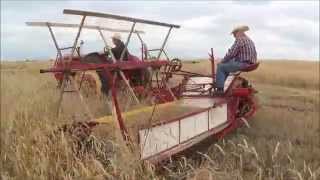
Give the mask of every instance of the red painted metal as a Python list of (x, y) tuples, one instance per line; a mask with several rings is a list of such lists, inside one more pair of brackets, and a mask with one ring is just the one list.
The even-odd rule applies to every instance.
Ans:
[(121, 112), (117, 98), (117, 92), (116, 88), (117, 74), (112, 75), (109, 70), (104, 69), (104, 73), (105, 72), (107, 76), (111, 77), (112, 81), (109, 81), (109, 85), (111, 88), (112, 99), (113, 105), (115, 109), (115, 112), (116, 114), (119, 127), (124, 140), (128, 142), (131, 142), (131, 138), (130, 137), (127, 129), (124, 123), (123, 118), (121, 114)]
[(243, 116), (244, 118), (248, 118), (253, 116), (255, 113), (257, 109), (257, 105), (255, 99), (254, 101), (253, 96), (249, 96), (244, 99), (246, 100), (244, 100), (247, 105), (250, 105), (250, 111), (249, 111), (245, 114)]
[(235, 129), (237, 122), (235, 118), (235, 114), (238, 104), (238, 98), (235, 98), (233, 97), (229, 99), (228, 104), (228, 108), (227, 115), (229, 123), (228, 126), (221, 131), (217, 133), (216, 133), (214, 137), (218, 138), (222, 138), (227, 134), (228, 134), (233, 130)]
[(168, 89), (163, 87), (161, 88), (156, 87), (149, 90), (151, 91), (151, 95), (156, 98), (156, 103), (159, 104), (167, 102), (170, 102), (174, 100), (174, 99)]
[(232, 95), (234, 96), (241, 97), (245, 97), (249, 96), (252, 92), (253, 91), (249, 88), (234, 88), (236, 89), (232, 89)]
[(141, 61), (137, 62), (135, 61), (126, 61), (118, 62), (111, 64), (96, 64), (82, 63), (78, 61), (71, 61), (71, 62), (68, 68), (56, 67), (51, 68), (47, 69), (42, 69), (41, 68), (40, 73), (44, 73), (53, 72), (53, 73), (60, 72), (64, 72), (69, 71), (74, 72), (79, 71), (94, 70), (106, 68), (110, 71), (119, 70), (129, 70), (144, 69), (148, 67), (158, 68), (168, 63), (168, 61), (164, 60), (160, 60), (158, 61)]

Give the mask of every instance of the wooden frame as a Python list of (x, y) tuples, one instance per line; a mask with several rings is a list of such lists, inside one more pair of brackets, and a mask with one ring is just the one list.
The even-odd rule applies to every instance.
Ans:
[[(26, 25), (30, 26), (34, 26), (43, 27), (50, 25), (51, 27), (55, 27), (72, 28), (79, 28), (79, 24), (62, 23), (52, 22), (26, 22)], [(123, 29), (111, 28), (99, 26), (91, 25), (83, 25), (83, 28), (86, 29), (101, 30), (113, 32), (118, 32), (129, 33), (130, 31), (131, 30)], [(136, 30), (132, 32), (135, 33), (144, 34), (145, 32), (140, 30)]]
[(137, 18), (135, 18), (124, 16), (110, 14), (104, 13), (94, 12), (90, 11), (74, 10), (68, 9), (64, 9), (63, 13), (66, 14), (79, 15), (84, 16), (88, 16), (104, 18), (120, 20), (132, 22), (147, 24), (154, 25), (170, 27), (179, 28), (181, 27), (178, 25), (173, 24), (165, 23), (154, 21)]

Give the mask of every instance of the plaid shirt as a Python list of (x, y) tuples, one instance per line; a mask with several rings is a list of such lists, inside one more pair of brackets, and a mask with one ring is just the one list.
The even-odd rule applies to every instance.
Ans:
[(248, 36), (244, 36), (237, 38), (232, 46), (228, 51), (224, 58), (223, 58), (222, 62), (226, 62), (232, 59), (234, 59), (241, 62), (252, 64), (257, 62), (257, 55), (254, 43)]

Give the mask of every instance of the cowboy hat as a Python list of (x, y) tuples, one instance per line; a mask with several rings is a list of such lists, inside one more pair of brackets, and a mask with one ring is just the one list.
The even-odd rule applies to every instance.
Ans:
[(245, 25), (240, 25), (242, 26), (237, 26), (232, 30), (231, 34), (235, 33), (236, 32), (244, 32), (249, 30), (249, 27)]
[(112, 36), (113, 39), (116, 39), (121, 40), (121, 35), (118, 33), (114, 33)]

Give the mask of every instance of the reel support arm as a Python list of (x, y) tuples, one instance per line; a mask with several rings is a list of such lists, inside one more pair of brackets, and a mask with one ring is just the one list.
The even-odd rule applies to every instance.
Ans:
[(114, 115), (114, 117), (118, 124), (123, 138), (126, 142), (131, 142), (131, 139), (128, 133), (128, 131), (124, 123), (124, 122), (119, 105), (117, 98), (116, 85), (118, 75), (116, 71), (112, 76), (111, 72), (105, 69), (103, 69), (103, 71), (107, 76), (111, 77), (112, 81), (109, 81), (109, 85), (111, 88), (112, 107), (112, 112)]
[(210, 59), (211, 63), (212, 79), (213, 79), (212, 82), (214, 85), (215, 81), (215, 75), (216, 77), (215, 72), (215, 60), (213, 52), (213, 48), (211, 48), (211, 50), (209, 54)]
[(53, 40), (57, 51), (59, 56), (59, 59), (62, 59), (63, 55), (62, 57), (61, 49), (60, 49), (56, 39), (53, 31), (51, 27), (50, 23), (47, 22), (46, 24), (49, 30), (51, 36)]
[(173, 27), (174, 26), (171, 26), (168, 31), (164, 41), (163, 42), (163, 43), (160, 49), (160, 52), (158, 53), (157, 60), (159, 60), (159, 58), (160, 58), (166, 44), (170, 34)]
[(131, 29), (126, 41), (125, 46), (125, 47), (122, 52), (119, 60), (122, 61), (123, 61), (124, 56), (126, 51), (127, 51), (127, 48), (131, 38), (133, 32), (136, 24), (136, 23), (135, 21), (132, 25)]

